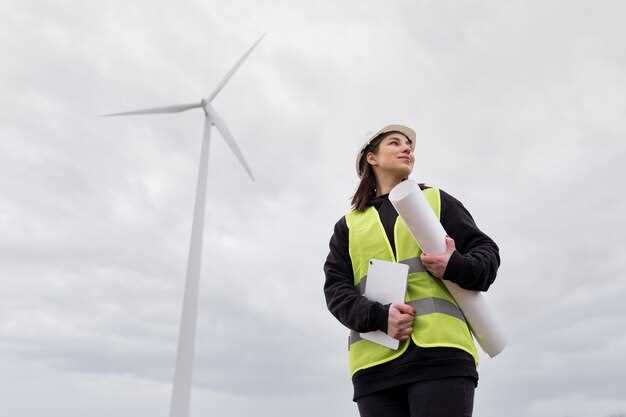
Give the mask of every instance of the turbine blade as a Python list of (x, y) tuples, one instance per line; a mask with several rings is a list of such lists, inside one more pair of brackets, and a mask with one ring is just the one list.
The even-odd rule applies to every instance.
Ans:
[(217, 87), (207, 98), (207, 102), (211, 102), (223, 88), (229, 80), (253, 50), (261, 41), (264, 38), (265, 34), (263, 34), (245, 53), (233, 67), (226, 75), (223, 80), (219, 83)]
[(102, 117), (130, 115), (154, 114), (163, 113), (177, 113), (185, 111), (194, 108), (198, 108), (202, 107), (202, 102), (198, 103), (193, 103), (177, 105), (161, 107), (135, 110), (124, 112), (108, 114), (100, 115)]
[(206, 110), (207, 108), (208, 117), (211, 121), (216, 127), (219, 132), (220, 132), (226, 143), (242, 165), (254, 183), (255, 179), (245, 159), (234, 138), (223, 120), (211, 106), (207, 103)]

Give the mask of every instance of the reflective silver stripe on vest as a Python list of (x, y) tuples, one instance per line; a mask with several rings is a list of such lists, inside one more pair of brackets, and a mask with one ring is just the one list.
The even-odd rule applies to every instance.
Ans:
[[(449, 315), (457, 318), (461, 320), (466, 321), (465, 317), (459, 307), (452, 303), (444, 299), (434, 297), (432, 298), (426, 298), (405, 303), (412, 306), (416, 311), (416, 316), (434, 313), (439, 313)], [(362, 339), (359, 332), (352, 330), (351, 329), (349, 339), (349, 345), (350, 345)]]
[[(400, 261), (397, 263), (405, 264), (409, 266), (408, 274), (427, 271), (421, 262), (420, 257), (415, 257)], [(360, 294), (364, 294), (367, 278), (367, 273), (361, 279), (356, 287), (359, 291)]]
[(459, 307), (452, 303), (444, 299), (432, 297), (434, 298), (428, 298), (412, 301), (407, 303), (416, 309), (416, 315), (423, 315), (437, 312), (455, 317), (466, 322), (465, 317)]
[(364, 276), (363, 276), (356, 287), (360, 294), (363, 295), (365, 291), (366, 283), (367, 279), (367, 275), (366, 275)]
[(418, 257), (413, 257), (415, 258), (404, 259), (406, 260), (399, 261), (399, 263), (408, 265), (409, 269), (408, 273), (426, 272), (426, 270), (422, 263), (420, 258)]

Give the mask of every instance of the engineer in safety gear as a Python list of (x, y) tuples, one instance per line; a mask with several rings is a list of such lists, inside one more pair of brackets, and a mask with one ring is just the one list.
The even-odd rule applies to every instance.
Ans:
[[(460, 201), (441, 189), (420, 184), (425, 197), (447, 232), (445, 254), (424, 254), (387, 198), (389, 191), (412, 173), (416, 153), (422, 158), (428, 157), (416, 150), (416, 133), (407, 126), (395, 124), (386, 126), (368, 135), (356, 157), (356, 168), (359, 184), (352, 200), (352, 209), (336, 222), (329, 246), (330, 250), (324, 265), (325, 278), (324, 291), (329, 311), (349, 330), (348, 351), (348, 366), (354, 389), (353, 399), (357, 404), (361, 416), (426, 417), (459, 417), (472, 415), (475, 388), (478, 382), (477, 366), (479, 358), (468, 324), (458, 306), (441, 281), (449, 280), (468, 290), (487, 291), (495, 279), (500, 263), (499, 249), (495, 242), (478, 228), (469, 212)], [(409, 272), (405, 303), (384, 305), (367, 299), (363, 294), (366, 281), (368, 261), (373, 258), (409, 264)], [(393, 350), (359, 337), (359, 333), (380, 330), (401, 341), (399, 349)]]

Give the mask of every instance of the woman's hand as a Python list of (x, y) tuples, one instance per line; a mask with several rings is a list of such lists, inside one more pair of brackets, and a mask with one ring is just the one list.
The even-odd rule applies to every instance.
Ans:
[(455, 241), (446, 235), (445, 241), (446, 245), (446, 252), (440, 255), (434, 255), (423, 253), (420, 256), (421, 261), (425, 268), (434, 276), (438, 278), (442, 278), (446, 269), (449, 260), (452, 254), (455, 250)]
[(387, 334), (392, 337), (401, 341), (407, 340), (412, 332), (412, 325), (415, 315), (415, 311), (412, 306), (405, 304), (391, 304), (389, 308)]

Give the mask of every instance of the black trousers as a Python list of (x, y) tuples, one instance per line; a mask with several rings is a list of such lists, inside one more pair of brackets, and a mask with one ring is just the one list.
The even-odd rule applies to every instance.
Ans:
[(421, 381), (384, 390), (357, 399), (358, 408), (361, 417), (472, 417), (475, 384), (471, 378), (461, 377), (451, 377), (435, 380)]

